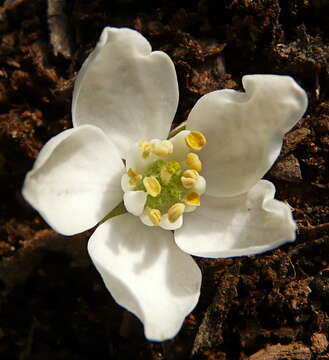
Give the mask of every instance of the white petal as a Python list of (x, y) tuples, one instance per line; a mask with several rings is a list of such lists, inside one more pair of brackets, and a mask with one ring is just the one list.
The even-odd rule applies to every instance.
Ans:
[(193, 255), (212, 258), (250, 255), (270, 250), (279, 246), (284, 243), (295, 240), (296, 225), (293, 220), (290, 207), (283, 202), (273, 199), (275, 191), (274, 185), (268, 181), (261, 180), (246, 194), (231, 198), (218, 198), (205, 195), (202, 199), (202, 204), (195, 212), (185, 215), (183, 227), (175, 232), (175, 239), (178, 246), (184, 251)]
[(148, 157), (143, 157), (143, 155), (139, 148), (138, 143), (134, 143), (129, 149), (126, 154), (126, 167), (127, 171), (130, 168), (137, 172), (141, 174), (155, 161), (159, 159), (159, 157), (152, 153), (150, 153)]
[(182, 131), (175, 135), (174, 137), (170, 138), (170, 140), (173, 144), (173, 152), (169, 158), (171, 160), (175, 160), (180, 162), (185, 161), (187, 153), (193, 152), (187, 145), (185, 139), (185, 137), (192, 131), (188, 130), (182, 130)]
[(206, 181), (204, 177), (203, 176), (199, 176), (197, 180), (195, 185), (194, 186), (191, 190), (191, 191), (195, 192), (199, 195), (203, 195), (205, 193), (206, 189)]
[(120, 151), (122, 157), (125, 158), (127, 150), (135, 142), (141, 139), (149, 139), (153, 136), (164, 140), (167, 136), (178, 104), (178, 88), (175, 69), (173, 63), (165, 53), (159, 51), (151, 52), (151, 47), (148, 41), (140, 34), (133, 30), (125, 28), (113, 28), (107, 27), (103, 31), (100, 39), (95, 49), (89, 56), (83, 65), (79, 73), (74, 90), (72, 110), (74, 126), (85, 124), (91, 124), (100, 127), (112, 140)]
[(127, 173), (124, 173), (121, 179), (121, 187), (124, 192), (130, 191), (134, 190), (135, 186), (134, 185), (130, 185), (130, 178)]
[(143, 191), (128, 191), (124, 193), (124, 198), (123, 196), (125, 206), (127, 211), (136, 216), (140, 216), (143, 212), (147, 197), (147, 193)]
[(138, 218), (128, 214), (124, 214), (111, 219), (98, 227), (90, 239), (88, 245), (89, 253), (96, 267), (102, 276), (106, 286), (112, 295), (115, 301), (136, 315), (144, 323), (145, 335), (148, 339), (160, 341), (174, 337), (179, 330), (185, 318), (194, 308), (198, 300), (201, 282), (201, 273), (198, 267), (190, 256), (184, 253), (174, 244), (172, 232), (163, 230), (158, 227), (148, 227), (143, 225)]
[(305, 93), (291, 77), (271, 75), (249, 75), (243, 77), (243, 84), (246, 92), (242, 93), (229, 89), (212, 92), (204, 96), (196, 103), (189, 116), (187, 123), (187, 129), (201, 131), (207, 137), (207, 144), (199, 155), (203, 164), (203, 175), (207, 181), (207, 188), (206, 193), (213, 196), (233, 196), (246, 192), (262, 178), (278, 156), (281, 148), (283, 136), (303, 115), (307, 106), (307, 98)]
[(139, 216), (141, 217), (139, 217), (142, 223), (147, 226), (151, 227), (155, 226), (150, 219), (150, 218), (146, 211), (145, 211)]
[(181, 227), (183, 224), (183, 215), (179, 216), (175, 222), (170, 222), (167, 214), (163, 215), (161, 217), (160, 227), (166, 230), (175, 230), (181, 228)]
[(67, 130), (54, 137), (43, 147), (33, 168), (26, 177), (23, 189), (23, 194), (25, 198), (57, 232), (67, 235), (79, 233), (94, 226), (122, 200), (122, 191), (120, 185), (120, 179), (124, 170), (123, 163), (116, 148), (101, 130), (92, 126), (86, 125), (81, 127)]
[(199, 207), (195, 206), (189, 205), (185, 205), (184, 213), (189, 213), (194, 211)]

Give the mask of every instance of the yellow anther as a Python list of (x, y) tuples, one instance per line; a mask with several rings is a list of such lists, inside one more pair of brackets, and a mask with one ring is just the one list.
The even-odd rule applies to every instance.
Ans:
[(194, 153), (188, 153), (186, 159), (186, 163), (188, 167), (199, 172), (200, 172), (202, 168), (202, 164), (201, 160), (200, 160), (198, 155)]
[(188, 147), (192, 149), (192, 150), (199, 151), (206, 145), (206, 139), (204, 135), (200, 132), (196, 131), (192, 131), (185, 137), (185, 141)]
[(185, 170), (182, 175), (184, 177), (192, 178), (194, 179), (198, 179), (199, 175), (198, 171), (191, 169), (187, 169), (189, 170)]
[(185, 189), (189, 189), (193, 188), (196, 182), (196, 180), (191, 178), (189, 178), (181, 177), (181, 181), (183, 186)]
[(141, 175), (136, 172), (131, 168), (129, 168), (127, 173), (130, 179), (129, 180), (129, 185), (134, 186), (132, 185), (136, 185), (137, 181), (141, 179), (142, 177)]
[(172, 154), (173, 150), (173, 145), (171, 141), (169, 140), (163, 140), (163, 141), (156, 143), (152, 144), (152, 149), (153, 153), (157, 155), (157, 156), (164, 157), (169, 155)]
[(152, 144), (146, 141), (142, 140), (138, 143), (138, 146), (141, 152), (144, 159), (148, 157), (150, 154), (152, 150)]
[(156, 177), (152, 176), (148, 177), (146, 177), (143, 179), (143, 183), (147, 193), (153, 197), (155, 197), (160, 194), (161, 190), (161, 186), (159, 182)]
[(155, 226), (159, 226), (161, 222), (161, 214), (160, 210), (156, 209), (154, 209), (148, 208), (147, 211), (148, 216), (151, 221)]
[(184, 188), (188, 189), (192, 188), (195, 184), (199, 177), (199, 175), (197, 171), (192, 169), (188, 169), (183, 172), (181, 179), (182, 184), (184, 187)]
[(182, 203), (176, 203), (169, 208), (168, 213), (168, 218), (169, 222), (173, 223), (174, 222), (183, 214), (185, 209), (185, 205)]
[(200, 206), (200, 197), (197, 193), (193, 192), (192, 192), (185, 194), (183, 201), (184, 199), (185, 204), (193, 206)]

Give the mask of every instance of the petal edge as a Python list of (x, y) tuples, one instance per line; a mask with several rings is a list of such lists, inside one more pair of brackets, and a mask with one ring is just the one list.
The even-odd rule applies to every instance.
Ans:
[(178, 249), (174, 243), (172, 232), (163, 230), (157, 227), (148, 227), (142, 224), (138, 218), (128, 214), (124, 214), (111, 219), (98, 227), (90, 239), (88, 245), (88, 251), (105, 284), (117, 303), (132, 312), (144, 323), (145, 335), (149, 340), (161, 341), (169, 339), (175, 336), (181, 327), (185, 317), (193, 310), (199, 298), (201, 279), (201, 274), (200, 270), (192, 258)]
[(175, 232), (175, 242), (182, 250), (195, 256), (215, 258), (222, 258), (238, 256), (248, 256), (271, 250), (285, 243), (295, 241), (296, 224), (293, 219), (289, 205), (273, 198), (275, 191), (274, 185), (269, 181), (261, 180), (248, 193), (232, 198), (219, 198), (204, 196), (202, 206), (194, 212), (185, 216), (183, 227)]
[(122, 192), (120, 184), (120, 179), (124, 170), (124, 166), (115, 147), (101, 130), (88, 124), (79, 128), (67, 130), (57, 135), (44, 145), (32, 169), (26, 176), (22, 191), (24, 197), (41, 215), (55, 231), (65, 235), (72, 235), (86, 230), (94, 226), (122, 200)]
[(203, 175), (207, 181), (206, 195), (226, 197), (235, 196), (247, 192), (260, 180), (273, 164), (280, 152), (284, 133), (294, 126), (304, 113), (307, 107), (307, 97), (305, 92), (290, 76), (270, 75), (247, 75), (242, 78), (246, 93), (228, 89), (211, 92), (201, 97), (190, 112), (187, 122), (187, 129), (202, 131), (208, 140), (207, 145), (200, 154), (203, 166)]
[(164, 140), (167, 136), (178, 105), (178, 87), (175, 69), (170, 57), (160, 51), (151, 52), (151, 47), (148, 41), (138, 32), (127, 28), (115, 28), (107, 27), (103, 31), (95, 49), (86, 60), (79, 73), (74, 89), (72, 109), (74, 127), (89, 123), (99, 127), (108, 135), (118, 148), (122, 157), (126, 158), (126, 153), (132, 144), (142, 139), (159, 138)]

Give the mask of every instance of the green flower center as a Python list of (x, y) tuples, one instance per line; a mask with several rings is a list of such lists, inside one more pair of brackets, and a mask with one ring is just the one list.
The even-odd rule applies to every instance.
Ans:
[(144, 178), (155, 177), (161, 186), (161, 192), (156, 196), (147, 195), (146, 207), (159, 210), (162, 214), (167, 212), (171, 206), (178, 202), (182, 202), (183, 196), (186, 191), (183, 186), (181, 180), (182, 172), (180, 164), (176, 161), (171, 161), (157, 160), (148, 167), (136, 184), (135, 190), (147, 191), (143, 182)]

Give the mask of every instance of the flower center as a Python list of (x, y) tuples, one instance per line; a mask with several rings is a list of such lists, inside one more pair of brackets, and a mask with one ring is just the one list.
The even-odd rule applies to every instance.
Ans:
[[(206, 145), (206, 140), (203, 134), (196, 131), (189, 131), (185, 130), (177, 135), (172, 140), (164, 140), (140, 141), (133, 151), (133, 157), (136, 164), (134, 168), (128, 168), (127, 174), (123, 176), (128, 180), (129, 196), (125, 193), (124, 201), (127, 210), (135, 215), (141, 216), (141, 220), (147, 225), (154, 225), (169, 229), (175, 228), (172, 224), (181, 223), (183, 213), (192, 211), (201, 204), (200, 196), (205, 192), (205, 180), (200, 174), (202, 167), (202, 163), (198, 155), (194, 151), (199, 151)], [(137, 196), (134, 196), (135, 192), (139, 192), (140, 198), (143, 198), (143, 204), (136, 205)], [(136, 168), (142, 169), (139, 173)], [(127, 193), (127, 188), (123, 188)], [(166, 228), (166, 224), (170, 224)], [(138, 151), (137, 157), (136, 150)]]
[(158, 209), (162, 214), (167, 213), (170, 207), (176, 203), (183, 201), (184, 188), (181, 181), (182, 170), (180, 164), (176, 161), (171, 161), (157, 160), (150, 165), (137, 182), (135, 189), (147, 192), (147, 198), (145, 206), (154, 209)]

